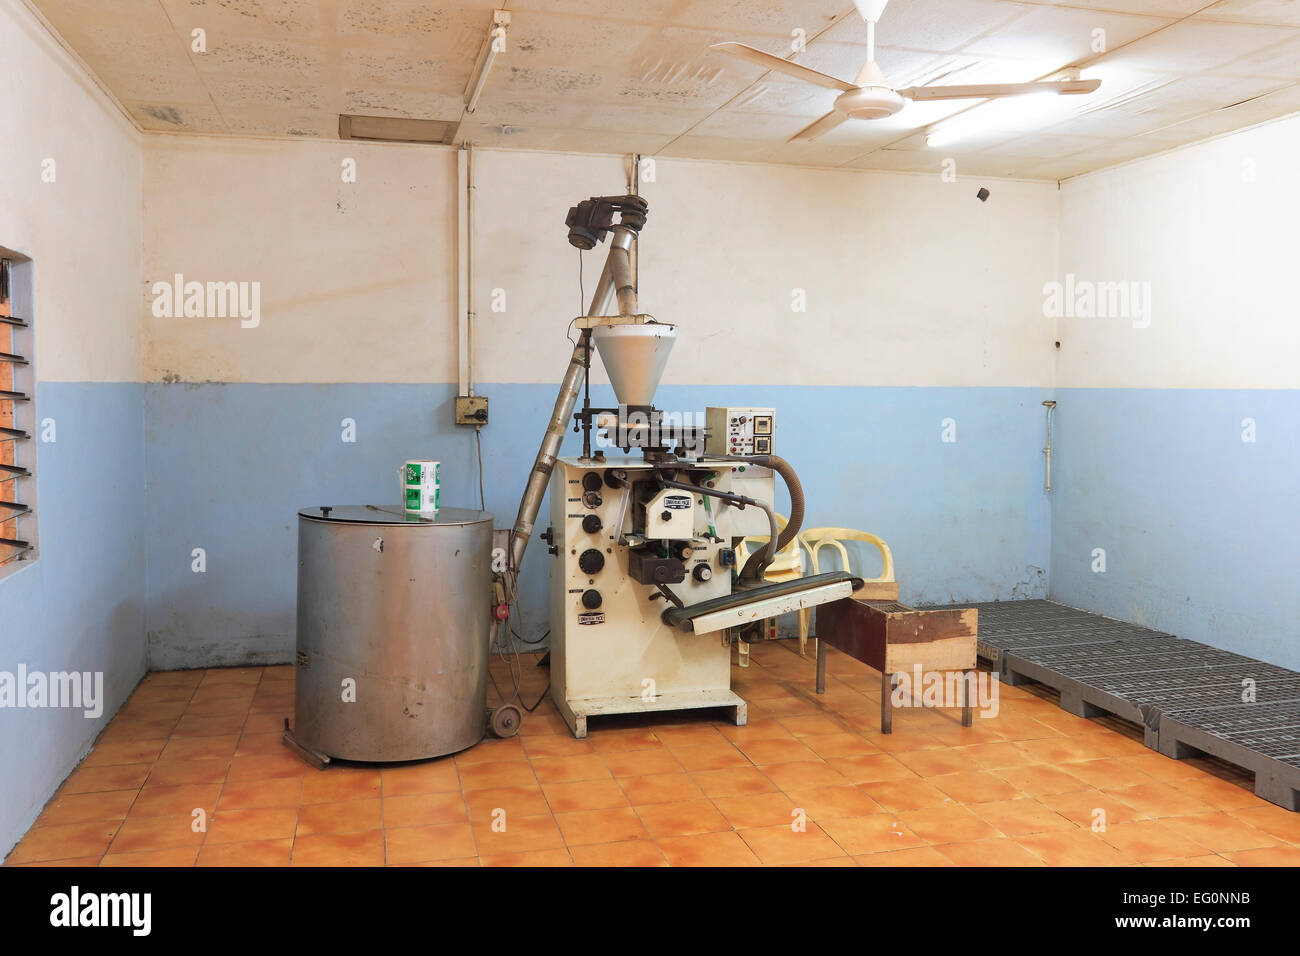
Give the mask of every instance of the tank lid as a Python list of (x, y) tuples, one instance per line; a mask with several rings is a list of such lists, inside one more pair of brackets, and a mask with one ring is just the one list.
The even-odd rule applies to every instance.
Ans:
[(440, 508), (436, 515), (408, 514), (402, 505), (349, 505), (323, 506), (301, 509), (298, 513), (300, 517), (315, 520), (345, 523), (394, 525), (467, 525), (492, 520), (493, 516), (488, 512), (462, 508), (446, 507)]

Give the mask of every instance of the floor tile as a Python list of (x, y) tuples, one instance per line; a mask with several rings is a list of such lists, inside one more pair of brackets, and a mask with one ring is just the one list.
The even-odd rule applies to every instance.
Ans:
[(83, 793), (69, 793), (57, 795), (45, 808), (37, 820), (36, 826), (51, 826), (102, 821), (122, 821), (140, 793), (135, 789)]
[(473, 832), (479, 855), (483, 857), (494, 854), (516, 853), (533, 850), (563, 847), (564, 843), (560, 830), (553, 816), (549, 814), (529, 817), (512, 817), (508, 815), (473, 823)]
[(1154, 819), (1110, 825), (1105, 831), (1097, 834), (1103, 840), (1139, 862), (1148, 863), (1203, 855), (1207, 848), (1175, 830)]
[(671, 866), (684, 866), (732, 867), (758, 865), (758, 859), (738, 833), (731, 831), (704, 833), (660, 839), (658, 844)]
[(886, 850), (852, 857), (859, 866), (878, 867), (950, 867), (954, 865), (952, 861), (937, 852), (935, 848), (926, 846), (893, 850)]
[(361, 833), (320, 835), (299, 837), (294, 840), (292, 854), (292, 866), (328, 867), (333, 866), (382, 866), (385, 862), (385, 834), (381, 829)]
[(763, 772), (747, 764), (744, 768), (733, 768), (692, 772), (691, 776), (698, 787), (709, 797), (727, 797), (745, 794), (757, 794), (775, 791), (777, 787)]
[(621, 842), (648, 838), (647, 832), (636, 812), (629, 806), (610, 809), (585, 810), (571, 813), (557, 813), (555, 818), (567, 845), (571, 848), (583, 845)]
[(383, 826), (389, 828), (467, 822), (468, 816), (464, 798), (458, 792), (415, 794), (382, 798)]
[(296, 833), (300, 836), (360, 832), (383, 828), (386, 824), (382, 800), (376, 798), (330, 803), (315, 803), (302, 806), (298, 811)]
[(1017, 842), (1050, 866), (1123, 866), (1131, 864), (1134, 860), (1089, 831), (1078, 829), (1071, 831), (1054, 831), (1016, 837)]
[(652, 837), (659, 840), (663, 838), (732, 829), (730, 825), (709, 800), (701, 799), (677, 803), (659, 804), (637, 807), (636, 812)]
[(603, 779), (556, 783), (542, 783), (542, 789), (552, 812), (557, 813), (611, 808), (629, 805), (629, 799), (617, 780), (609, 778)]
[(921, 846), (926, 842), (905, 826), (897, 815), (885, 813), (861, 817), (835, 818), (819, 821), (820, 827), (847, 853), (855, 855)]
[(1221, 855), (1238, 866), (1291, 867), (1300, 866), (1300, 847), (1288, 846), (1276, 846), (1230, 852)]
[(575, 865), (586, 867), (663, 867), (668, 865), (666, 858), (655, 843), (650, 840), (633, 840), (635, 841), (571, 847), (570, 851)]
[(861, 784), (860, 788), (874, 801), (889, 812), (899, 812), (905, 810), (939, 806), (952, 802), (951, 798), (925, 780), (918, 778), (898, 780), (886, 780)]
[(844, 850), (815, 823), (806, 821), (802, 829), (796, 829), (789, 823), (769, 827), (751, 828), (740, 831), (741, 837), (762, 864), (774, 864), (807, 862), (845, 854)]
[(197, 866), (226, 867), (287, 867), (291, 860), (293, 839), (279, 839), (230, 844), (217, 844), (205, 843), (198, 851)]
[(1043, 803), (1030, 797), (1010, 800), (968, 804), (967, 808), (1001, 832), (1009, 836), (1016, 836), (1044, 831), (1073, 829), (1078, 825)]
[(387, 862), (391, 864), (426, 862), (472, 857), (476, 855), (475, 839), (469, 823), (450, 823), (446, 824), (385, 829), (384, 834), (384, 843)]
[(1160, 822), (1165, 826), (1184, 835), (1209, 850), (1219, 853), (1274, 846), (1280, 844), (1278, 838), (1225, 812), (1198, 815), (1161, 817)]
[(651, 775), (655, 774), (681, 772), (683, 768), (666, 748), (657, 746), (650, 749), (615, 752), (602, 752), (602, 758), (606, 766), (616, 778)]
[(1001, 836), (1000, 832), (962, 805), (947, 805), (943, 806), (899, 811), (898, 815), (902, 823), (921, 838), (933, 844), (971, 842)]
[(801, 788), (793, 789), (788, 792), (788, 797), (812, 819), (837, 818), (852, 816), (863, 816), (882, 812), (883, 808), (860, 788), (849, 785), (805, 789)]
[(683, 772), (641, 776), (623, 779), (618, 781), (632, 806), (674, 803), (701, 797), (703, 793), (690, 775)]
[(1014, 840), (1009, 838), (991, 838), (972, 842), (963, 842), (938, 845), (935, 848), (940, 854), (959, 866), (988, 867), (1014, 866), (1019, 867), (1041, 867), (1047, 865)]
[(14, 864), (104, 855), (121, 825), (117, 822), (102, 822), (96, 822), (44, 827), (35, 827), (28, 831), (6, 859), (6, 864)]
[(299, 807), (264, 807), (239, 810), (220, 810), (210, 819), (206, 844), (240, 843), (267, 840), (287, 839), (293, 836), (299, 819)]

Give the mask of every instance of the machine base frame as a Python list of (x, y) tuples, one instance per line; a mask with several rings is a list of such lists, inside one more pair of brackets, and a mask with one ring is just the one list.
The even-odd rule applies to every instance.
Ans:
[(586, 738), (588, 731), (587, 718), (636, 713), (656, 713), (685, 710), (706, 709), (728, 709), (736, 726), (744, 726), (747, 722), (747, 703), (731, 690), (704, 690), (660, 695), (651, 700), (635, 697), (592, 698), (576, 700), (564, 700), (558, 695), (552, 695), (557, 708), (575, 738)]

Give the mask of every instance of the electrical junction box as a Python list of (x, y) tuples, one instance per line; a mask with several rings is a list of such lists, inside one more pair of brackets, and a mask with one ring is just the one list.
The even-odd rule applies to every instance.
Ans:
[(484, 396), (457, 396), (455, 400), (455, 424), (480, 426), (488, 423), (488, 398)]
[[(706, 455), (755, 455), (774, 454), (775, 412), (773, 408), (747, 407), (711, 407), (706, 407), (706, 426), (709, 432), (705, 443)], [(754, 465), (737, 467), (719, 476), (717, 489), (749, 497), (775, 505), (775, 478), (772, 469)], [(727, 536), (770, 535), (770, 526), (765, 513), (754, 507), (740, 509), (726, 502), (710, 502), (714, 511), (715, 523), (719, 534)]]
[(758, 455), (775, 453), (774, 442), (774, 426), (775, 414), (773, 408), (737, 407), (711, 407), (706, 408), (706, 425), (708, 432), (705, 447), (706, 454), (717, 455)]

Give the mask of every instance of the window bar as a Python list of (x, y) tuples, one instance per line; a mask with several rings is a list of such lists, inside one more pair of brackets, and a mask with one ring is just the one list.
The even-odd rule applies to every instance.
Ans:
[(0, 316), (0, 324), (4, 324), (21, 328), (25, 328), (29, 327), (27, 322), (23, 318), (8, 316)]
[(11, 473), (19, 477), (30, 477), (30, 473), (28, 469), (22, 466), (0, 463), (0, 471)]
[(6, 352), (0, 352), (0, 361), (7, 362), (12, 364), (25, 366), (29, 364), (28, 360), (23, 356)]
[(23, 392), (6, 390), (0, 389), (0, 401), (26, 402), (30, 401), (30, 397)]

